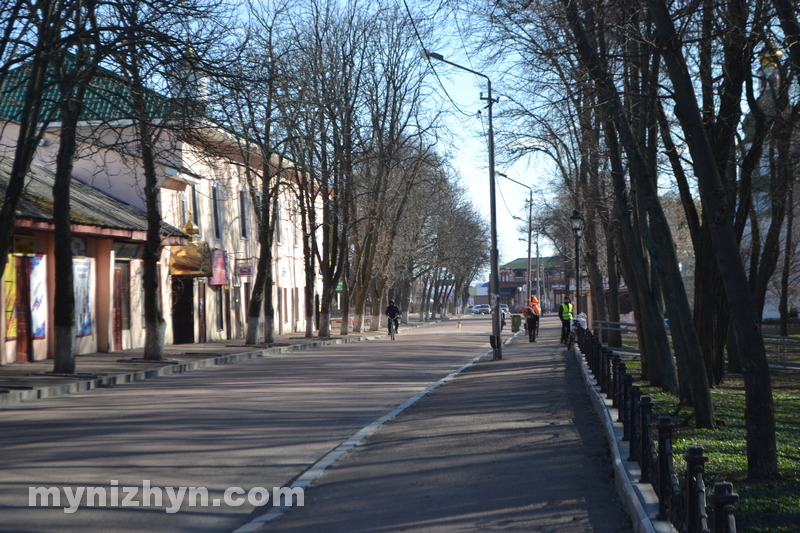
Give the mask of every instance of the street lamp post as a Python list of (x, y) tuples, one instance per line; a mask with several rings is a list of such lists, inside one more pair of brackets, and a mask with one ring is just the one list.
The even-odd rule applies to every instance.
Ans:
[(576, 288), (576, 310), (575, 317), (580, 313), (580, 297), (579, 288), (580, 284), (579, 261), (579, 240), (582, 236), (583, 220), (580, 214), (577, 210), (574, 210), (570, 220), (572, 229), (575, 235), (575, 266)]
[(421, 53), (422, 57), (428, 60), (434, 59), (486, 79), (487, 83), (488, 121), (489, 178), (490, 190), (490, 231), (491, 235), (490, 266), (490, 288), (492, 295), (492, 334), (490, 338), (490, 343), (493, 349), (493, 360), (502, 360), (501, 337), (499, 266), (497, 240), (496, 204), (495, 197), (495, 165), (493, 127), (493, 104), (491, 82), (489, 76), (444, 59), (443, 55), (423, 49)]
[[(525, 303), (527, 304), (530, 300), (532, 292), (531, 287), (532, 282), (531, 273), (531, 254), (532, 248), (531, 244), (532, 240), (532, 191), (531, 187), (509, 177), (505, 174), (500, 172), (496, 172), (497, 175), (503, 177), (528, 189), (529, 191), (529, 198), (528, 205), (529, 209), (528, 220), (528, 234), (527, 241), (528, 245), (527, 250), (528, 254), (527, 259), (527, 291)], [(537, 275), (537, 291), (536, 293), (538, 301), (538, 272)], [(514, 219), (519, 220), (523, 220), (519, 217), (513, 216)], [(538, 254), (538, 235), (537, 237), (537, 256)]]

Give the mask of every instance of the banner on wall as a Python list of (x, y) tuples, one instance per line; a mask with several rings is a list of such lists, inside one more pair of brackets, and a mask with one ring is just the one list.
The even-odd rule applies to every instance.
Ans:
[(209, 281), (209, 285), (213, 286), (228, 285), (228, 265), (227, 252), (223, 250), (215, 250), (211, 252), (212, 275)]
[(46, 282), (46, 263), (45, 256), (41, 255), (30, 258), (30, 295), (32, 335), (32, 339), (40, 339), (45, 338), (46, 334), (47, 305)]
[(9, 254), (4, 273), (4, 286), (5, 318), (6, 322), (5, 326), (5, 338), (8, 340), (17, 338), (17, 315), (16, 311), (17, 295), (16, 268), (15, 256)]
[(77, 258), (73, 260), (73, 268), (75, 299), (75, 307), (76, 337), (87, 336), (92, 334), (91, 300), (91, 280), (90, 276), (91, 270), (91, 258)]
[(25, 235), (14, 235), (13, 240), (13, 246), (14, 254), (23, 255), (34, 255), (34, 237)]
[(197, 276), (211, 276), (212, 272), (209, 245), (205, 242), (197, 242), (182, 246), (172, 246), (170, 257), (170, 275)]

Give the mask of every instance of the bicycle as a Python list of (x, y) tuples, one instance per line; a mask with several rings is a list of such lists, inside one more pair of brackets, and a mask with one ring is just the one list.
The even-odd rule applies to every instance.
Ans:
[(393, 341), (395, 340), (395, 336), (398, 330), (398, 318), (388, 317), (388, 329), (391, 340)]

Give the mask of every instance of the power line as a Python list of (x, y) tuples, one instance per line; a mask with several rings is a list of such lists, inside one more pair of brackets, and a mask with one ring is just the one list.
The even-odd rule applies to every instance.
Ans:
[[(472, 115), (462, 110), (460, 105), (455, 102), (443, 84), (430, 58), (427, 58), (428, 63), (438, 83), (455, 110), (459, 113), (463, 114), (464, 116), (471, 117)], [(415, 22), (414, 18), (408, 5), (407, 0), (403, 0), (403, 4), (407, 13), (418, 42), (422, 50), (427, 50), (422, 40)]]

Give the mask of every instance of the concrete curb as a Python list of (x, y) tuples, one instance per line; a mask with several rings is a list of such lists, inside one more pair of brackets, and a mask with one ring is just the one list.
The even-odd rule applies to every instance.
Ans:
[(308, 350), (324, 346), (350, 343), (376, 339), (382, 337), (379, 335), (315, 341), (301, 344), (260, 349), (239, 353), (216, 356), (205, 359), (174, 364), (169, 364), (160, 367), (88, 379), (76, 378), (76, 381), (26, 390), (16, 390), (0, 395), (0, 408), (23, 402), (89, 391), (100, 388), (109, 388), (117, 385), (188, 372), (218, 365), (233, 364), (256, 358), (261, 358), (277, 354)]
[[(239, 353), (215, 356), (199, 360), (166, 365), (159, 367), (98, 377), (82, 379), (77, 375), (72, 382), (20, 390), (10, 390), (0, 395), (0, 409), (24, 402), (90, 391), (99, 388), (109, 388), (113, 386), (193, 371), (218, 365), (233, 364), (256, 358), (261, 358), (277, 354), (308, 350), (326, 346), (373, 340), (385, 337), (387, 333), (372, 332), (376, 334), (354, 337), (347, 337), (325, 340), (311, 340), (305, 343), (269, 348), (253, 349), (243, 346), (247, 351)], [(446, 321), (451, 320), (451, 316), (422, 323), (405, 325), (404, 329), (424, 327)], [(185, 345), (189, 348), (193, 345)]]
[(597, 383), (577, 347), (569, 351), (580, 366), (586, 387), (593, 405), (601, 420), (612, 455), (615, 475), (615, 486), (637, 533), (678, 533), (670, 522), (656, 519), (658, 508), (658, 499), (650, 483), (639, 483), (640, 468), (637, 463), (622, 459), (628, 456), (629, 445), (621, 439), (624, 433), (622, 424), (614, 421), (617, 410), (611, 406), (611, 401), (601, 396)]

